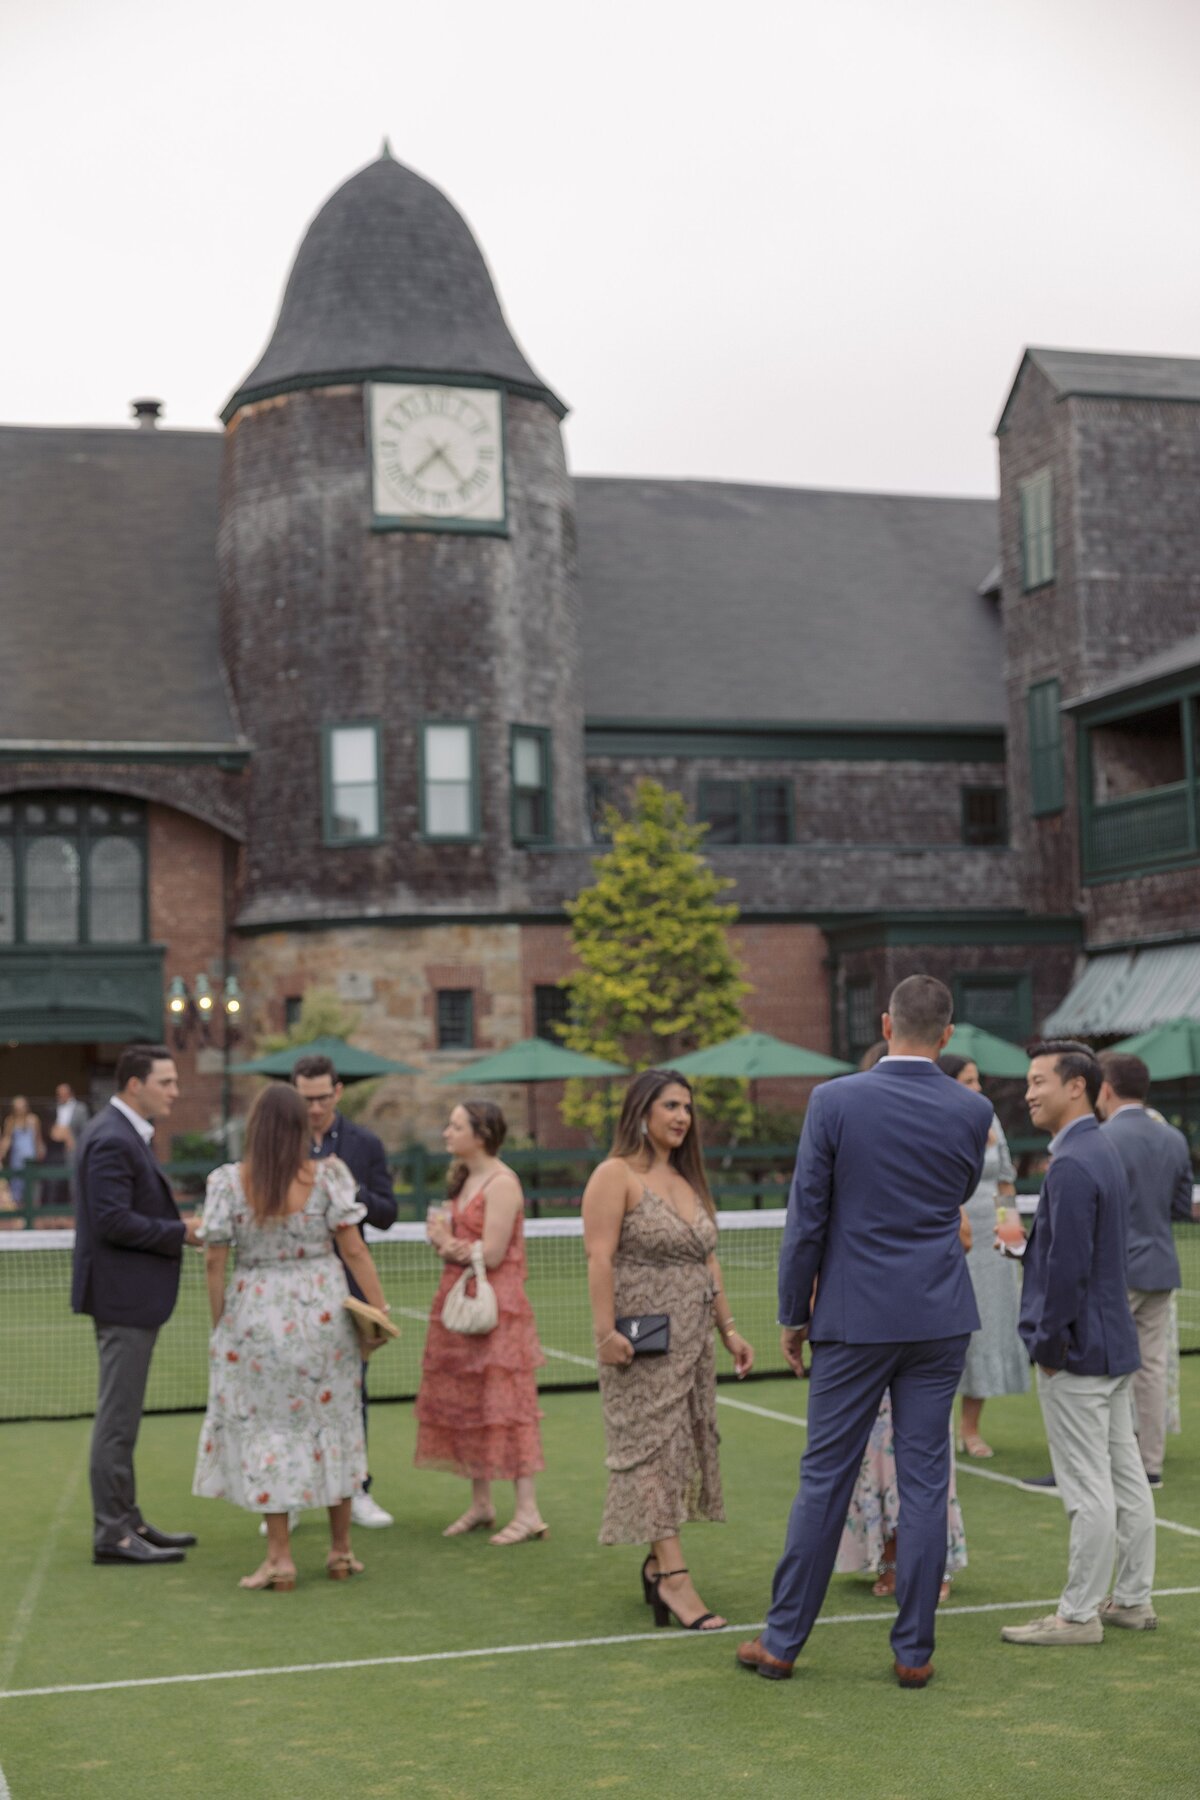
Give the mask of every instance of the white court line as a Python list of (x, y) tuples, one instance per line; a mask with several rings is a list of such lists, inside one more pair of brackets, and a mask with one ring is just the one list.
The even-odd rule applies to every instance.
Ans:
[(4, 1775), (3, 1769), (0, 1767), (0, 1800), (12, 1800), (11, 1791)]
[(791, 1415), (768, 1409), (746, 1402), (727, 1397), (718, 1392), (717, 1403), (744, 1412), (770, 1420), (804, 1428), (808, 1425), (806, 1418), (798, 1415)]
[[(0, 1690), (4, 1689), (11, 1676), (34, 1616), (40, 1593), (68, 1512), (74, 1501), (87, 1460), (86, 1456), (79, 1460), (65, 1483), (41, 1548), (15, 1613), (13, 1622), (0, 1659)], [(7, 1790), (0, 1785), (0, 1800), (4, 1800)]]
[[(583, 1367), (594, 1372), (596, 1365), (595, 1359), (549, 1347), (543, 1344), (541, 1348), (545, 1356)], [(415, 1319), (423, 1323), (428, 1323), (429, 1312), (410, 1307), (398, 1306), (391, 1310), (407, 1318)]]
[[(637, 1644), (665, 1644), (696, 1643), (722, 1635), (760, 1632), (764, 1621), (722, 1627), (712, 1631), (696, 1633), (646, 1631), (590, 1638), (468, 1648), (457, 1650), (207, 1672), (0, 1691), (0, 1701), (41, 1697), (207, 1683), (221, 1681), (386, 1667), (427, 1665), (433, 1663)], [(945, 1606), (938, 1609), (939, 1621), (951, 1616), (970, 1616), (1021, 1611), (1055, 1605), (1058, 1597), (962, 1606)], [(881, 1611), (818, 1617), (816, 1626), (856, 1625), (865, 1623), (894, 1624), (895, 1614)], [(1200, 1595), (1200, 1586), (1154, 1590), (1153, 1598)]]

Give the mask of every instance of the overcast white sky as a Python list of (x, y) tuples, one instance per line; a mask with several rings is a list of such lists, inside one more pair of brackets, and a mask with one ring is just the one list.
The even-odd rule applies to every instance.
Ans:
[(535, 366), (572, 406), (568, 443), (575, 470), (965, 494), (994, 491), (993, 424), (1024, 344), (1200, 355), (1200, 4), (1186, 0), (760, 0), (716, 7), (693, 0), (392, 0), (0, 0), (0, 166), (3, 170), (0, 421), (121, 423), (135, 394), (163, 396), (168, 424), (207, 427), (266, 341), (295, 248), (316, 207), (390, 136), (396, 155), (441, 186), (467, 216), (487, 256), (516, 335)]

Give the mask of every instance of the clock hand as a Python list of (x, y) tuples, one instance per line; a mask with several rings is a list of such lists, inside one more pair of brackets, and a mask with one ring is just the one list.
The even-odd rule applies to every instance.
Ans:
[(439, 457), (444, 458), (444, 453), (440, 446), (433, 445), (431, 440), (425, 440), (432, 445), (429, 455), (411, 472), (414, 478), (419, 476)]

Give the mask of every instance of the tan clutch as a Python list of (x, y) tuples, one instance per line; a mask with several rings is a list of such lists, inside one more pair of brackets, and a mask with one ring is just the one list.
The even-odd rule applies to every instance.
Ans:
[(350, 1314), (358, 1334), (361, 1346), (365, 1349), (375, 1349), (400, 1336), (400, 1328), (380, 1309), (356, 1297), (348, 1296), (342, 1304)]

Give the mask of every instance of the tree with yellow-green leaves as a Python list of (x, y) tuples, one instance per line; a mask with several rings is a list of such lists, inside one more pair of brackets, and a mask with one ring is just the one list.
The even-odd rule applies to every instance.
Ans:
[[(718, 876), (700, 854), (706, 827), (688, 822), (682, 796), (645, 779), (637, 785), (633, 811), (627, 819), (608, 809), (611, 850), (595, 862), (596, 881), (566, 905), (579, 969), (563, 983), (569, 995), (569, 1020), (559, 1028), (566, 1047), (617, 1061), (633, 1069), (669, 1065), (673, 1057), (726, 1040), (745, 1029), (740, 1003), (748, 990), (728, 937), (738, 909), (719, 898), (733, 883)], [(701, 1087), (704, 1115), (735, 1137), (747, 1132), (752, 1118), (742, 1081), (706, 1081)], [(602, 1139), (612, 1126), (612, 1100), (600, 1083), (569, 1082), (562, 1112), (566, 1123), (583, 1126)]]

